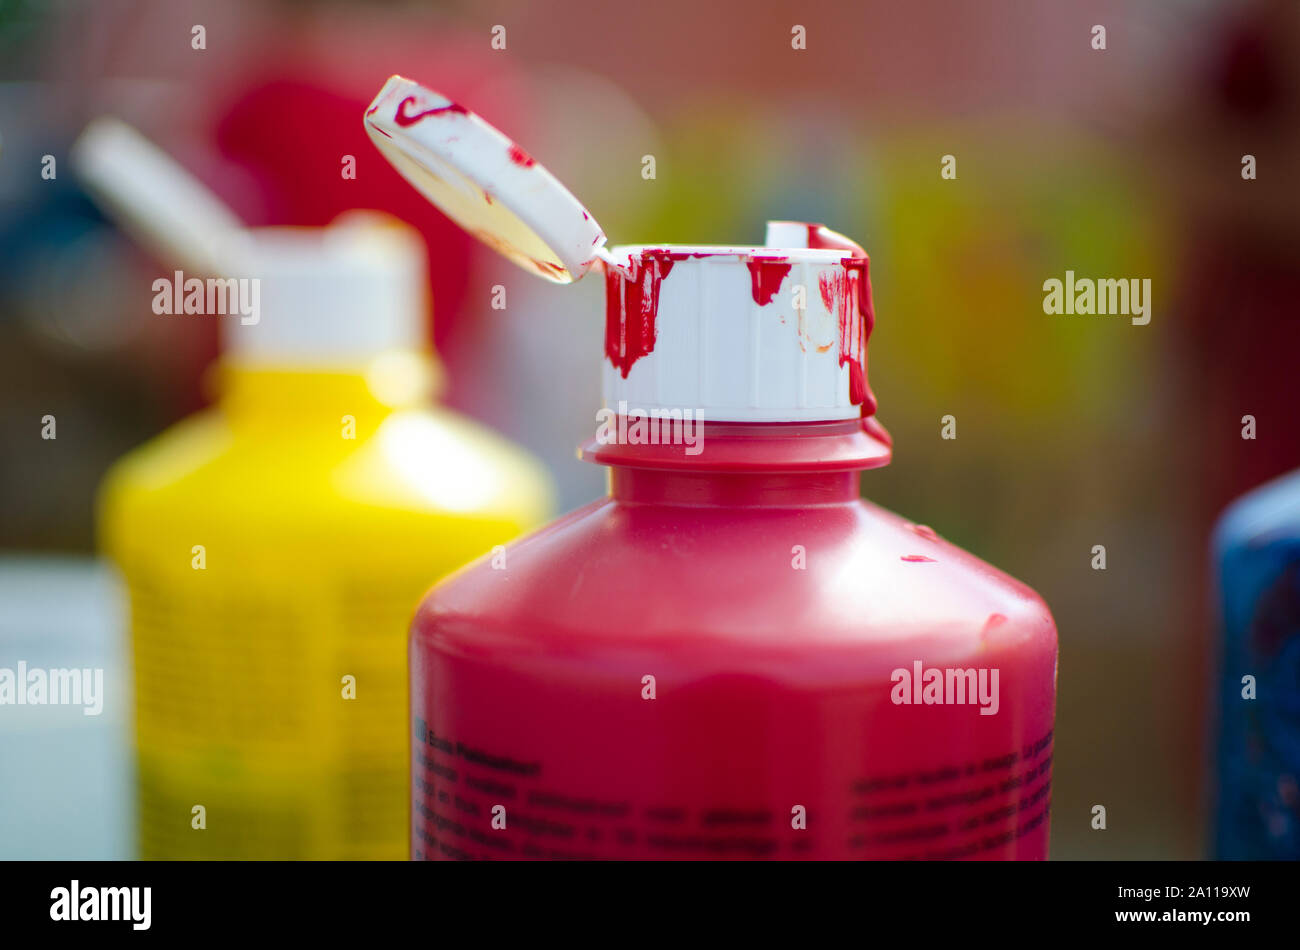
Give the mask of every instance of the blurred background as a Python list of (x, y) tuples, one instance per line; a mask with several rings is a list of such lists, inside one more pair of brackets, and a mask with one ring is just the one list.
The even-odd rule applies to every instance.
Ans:
[[(564, 510), (598, 496), (605, 473), (574, 459), (600, 404), (601, 286), (549, 287), (476, 245), (403, 183), (365, 139), (360, 113), (390, 73), (404, 73), (473, 107), (537, 155), (599, 218), (612, 242), (758, 243), (767, 218), (821, 221), (861, 242), (871, 253), (878, 322), (870, 343), (870, 380), (895, 441), (895, 463), (863, 477), (864, 495), (929, 526), (1036, 588), (1054, 609), (1061, 644), (1051, 849), (1054, 858), (1194, 858), (1204, 855), (1209, 677), (1212, 663), (1207, 543), (1213, 519), (1231, 498), (1300, 464), (1300, 324), (1295, 305), (1300, 286), (1300, 6), (1291, 0), (1052, 3), (988, 0), (978, 4), (737, 0), (600, 7), (572, 2), (355, 2), (311, 0), (0, 0), (0, 661), (105, 667), (111, 683), (126, 676), (125, 641), (112, 575), (94, 558), (95, 487), (115, 458), (210, 401), (205, 372), (218, 353), (218, 319), (154, 316), (151, 281), (171, 270), (150, 259), (96, 211), (71, 173), (66, 151), (87, 120), (108, 111), (135, 125), (201, 177), (252, 224), (324, 224), (349, 207), (382, 208), (420, 227), (430, 247), (433, 336), (447, 376), (443, 401), (530, 448), (552, 469)], [(129, 708), (115, 689), (99, 719), (0, 712), (0, 857), (116, 857), (130, 854)], [(1146, 327), (1118, 317), (1044, 315), (1042, 283), (1071, 269), (1079, 276), (1151, 279), (1152, 319)], [(1107, 806), (1108, 831), (1090, 830), (1092, 805)], [(43, 415), (58, 417), (58, 439), (41, 439)], [(939, 437), (944, 414), (957, 417), (958, 439)], [(956, 180), (940, 179), (941, 156), (956, 156)], [(490, 308), (494, 284), (507, 287), (508, 309)], [(1244, 154), (1256, 156), (1258, 180), (1241, 179)], [(794, 25), (806, 27), (807, 50), (790, 48)], [(1096, 544), (1106, 545), (1107, 570), (1091, 569)], [(656, 156), (657, 178), (642, 179), (642, 156)], [(1092, 48), (1093, 24), (1106, 26), (1106, 50)], [(1257, 419), (1257, 439), (1240, 437), (1245, 414)], [(346, 155), (356, 157), (356, 179), (339, 176)], [(492, 49), (495, 25), (505, 26), (506, 49)], [(205, 49), (192, 48), (193, 26), (204, 26)]]

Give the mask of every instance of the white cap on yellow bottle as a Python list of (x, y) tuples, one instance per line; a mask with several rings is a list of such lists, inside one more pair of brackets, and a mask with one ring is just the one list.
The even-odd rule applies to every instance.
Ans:
[(349, 212), (325, 228), (262, 228), (249, 230), (243, 256), (245, 264), (227, 276), (258, 279), (260, 290), (260, 313), (256, 323), (242, 316), (229, 318), (223, 323), (226, 352), (243, 362), (300, 363), (314, 365), (350, 364), (391, 350), (422, 348), (426, 340), (427, 287), (425, 250), (417, 232), (394, 218), (375, 212)]

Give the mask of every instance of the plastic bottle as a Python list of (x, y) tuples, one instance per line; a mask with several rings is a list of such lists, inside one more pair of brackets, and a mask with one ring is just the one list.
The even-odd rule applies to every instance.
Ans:
[[(130, 599), (136, 714), (141, 853), (149, 858), (402, 858), (408, 825), (405, 636), (412, 609), (432, 580), (544, 519), (550, 505), (548, 480), (530, 457), (474, 423), (428, 404), (437, 367), (425, 343), (425, 258), (418, 236), (395, 220), (371, 213), (346, 214), (328, 228), (242, 229), (217, 200), (135, 133), (113, 120), (96, 120), (76, 146), (77, 165), (93, 190), (160, 258), (186, 264), (194, 272), (260, 279), (259, 313), (157, 318), (222, 320), (225, 342), (216, 407), (189, 418), (119, 461), (104, 481), (99, 509), (101, 546), (122, 571)], [(183, 271), (163, 279), (163, 295), (190, 278)]]
[(1214, 538), (1221, 647), (1216, 705), (1219, 712), (1218, 759), (1215, 775), (1216, 811), (1213, 857), (1223, 860), (1275, 860), (1300, 858), (1300, 733), (1295, 726), (1300, 712), (1300, 516), (1300, 470), (1255, 489), (1232, 504), (1221, 517)]
[(891, 449), (866, 381), (866, 343), (873, 321), (867, 256), (855, 243), (816, 225), (774, 222), (763, 247), (636, 246), (608, 249), (591, 215), (528, 154), (468, 110), (401, 77), (392, 77), (365, 115), (372, 139), (417, 188), (470, 230), (534, 273), (563, 283), (597, 267), (606, 277), (604, 409), (581, 457), (610, 467), (610, 495), (455, 573), (430, 592), (413, 622), (410, 645), (413, 744), (412, 855), (417, 858), (1046, 858), (1057, 652), (1056, 627), (1035, 593), (919, 526), (860, 499), (858, 472), (888, 463)]

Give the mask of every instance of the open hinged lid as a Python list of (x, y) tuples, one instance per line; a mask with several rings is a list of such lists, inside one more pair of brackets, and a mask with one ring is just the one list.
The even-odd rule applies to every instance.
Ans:
[(365, 114), (365, 127), (377, 147), (402, 175), (427, 198), (470, 233), (526, 269), (560, 284), (580, 278), (591, 267), (606, 239), (603, 231), (577, 199), (547, 170), (501, 132), (468, 109), (401, 76), (390, 78)]

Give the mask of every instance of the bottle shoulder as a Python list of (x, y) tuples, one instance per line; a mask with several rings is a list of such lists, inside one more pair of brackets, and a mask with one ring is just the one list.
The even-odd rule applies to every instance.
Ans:
[(296, 418), (279, 425), (269, 418), (248, 426), (215, 407), (188, 417), (122, 458), (111, 468), (101, 488), (101, 513), (129, 512), (138, 517), (185, 517), (199, 509), (236, 518), (348, 518), (360, 510), (379, 515), (383, 510), (456, 520), (499, 520), (525, 527), (537, 524), (551, 509), (552, 487), (543, 466), (534, 457), (478, 423), (441, 408), (424, 408), (395, 411), (372, 424), (331, 414), (318, 420)]
[(1218, 520), (1214, 529), (1213, 546), (1220, 556), (1234, 549), (1250, 548), (1259, 549), (1279, 539), (1295, 542), (1300, 539), (1300, 469), (1265, 483), (1233, 501), (1224, 511)]
[(1055, 627), (1046, 605), (1033, 590), (931, 532), (867, 502), (787, 509), (741, 509), (627, 504), (606, 499), (582, 508), (507, 548), (504, 558), (480, 560), (432, 590), (417, 619), (417, 629), (530, 630), (537, 636), (621, 637), (626, 630), (648, 638), (711, 635), (722, 639), (786, 641), (796, 639), (858, 643), (922, 635), (968, 644), (991, 634), (1055, 638)]

